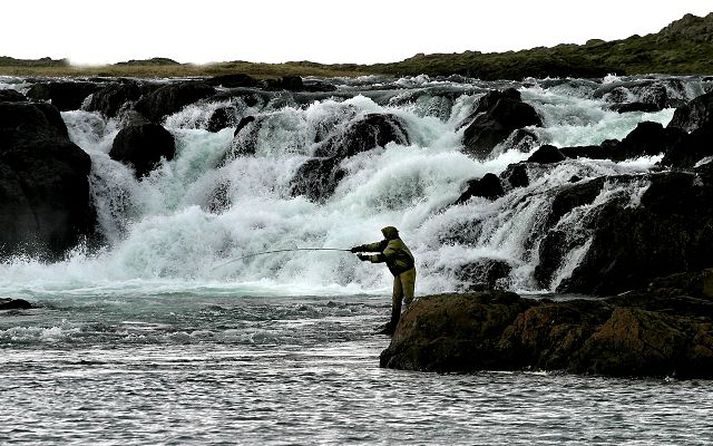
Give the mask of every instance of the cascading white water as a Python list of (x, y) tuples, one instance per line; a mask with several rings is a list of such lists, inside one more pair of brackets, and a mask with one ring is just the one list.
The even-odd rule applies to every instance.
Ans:
[[(292, 103), (249, 107), (240, 101), (191, 105), (166, 119), (164, 124), (177, 140), (177, 156), (138, 182), (128, 168), (107, 156), (121, 124), (86, 111), (63, 112), (72, 140), (92, 156), (91, 186), (101, 231), (109, 243), (97, 254), (79, 248), (64, 261), (49, 265), (18, 257), (0, 265), (1, 294), (34, 293), (133, 295), (189, 291), (216, 294), (334, 294), (384, 291), (391, 284), (387, 268), (361, 263), (346, 252), (304, 252), (259, 256), (222, 265), (226, 260), (261, 251), (297, 247), (347, 247), (379, 239), (381, 226), (396, 225), (416, 256), (419, 273), (418, 293), (451, 290), (458, 287), (457, 267), (482, 258), (505, 260), (513, 267), (507, 286), (518, 291), (536, 291), (533, 272), (538, 263), (537, 246), (544, 234), (538, 231), (556, 189), (576, 175), (584, 180), (605, 175), (646, 172), (657, 161), (656, 157), (626, 162), (570, 160), (536, 174), (528, 187), (515, 189), (496, 201), (474, 198), (460, 206), (449, 206), (457, 199), (466, 180), (504, 171), (508, 165), (530, 156), (502, 146), (495, 152), (500, 154), (482, 163), (461, 152), (462, 120), (470, 114), (480, 94), (472, 83), (437, 82), (421, 76), (394, 82), (400, 88), (378, 104), (368, 92), (349, 99), (324, 99), (302, 106)], [(669, 122), (674, 111), (617, 114), (585, 90), (555, 86), (548, 89), (530, 81), (520, 88), (524, 100), (536, 108), (546, 126), (533, 130), (542, 142), (563, 146), (597, 144), (608, 138), (623, 138), (642, 120)], [(391, 113), (405, 121), (411, 146), (392, 144), (350, 157), (341, 165), (348, 171), (331, 198), (321, 205), (290, 194), (290, 182), (299, 166), (314, 153), (318, 132), (336, 131), (368, 113)], [(266, 119), (258, 131), (254, 156), (232, 156), (234, 127), (213, 134), (204, 129), (214, 109), (227, 103), (235, 106), (241, 116), (260, 115)], [(579, 232), (577, 222), (613, 194), (636, 196), (636, 191), (611, 183), (591, 205), (576, 208), (557, 223), (580, 241), (554, 276), (554, 286), (568, 276), (587, 248), (587, 234)], [(435, 87), (459, 92), (454, 99), (427, 93), (410, 102), (399, 96)], [(211, 208), (219, 184), (224, 188), (225, 208)], [(374, 79), (361, 79), (353, 84), (373, 85)], [(693, 95), (700, 86), (687, 86)]]

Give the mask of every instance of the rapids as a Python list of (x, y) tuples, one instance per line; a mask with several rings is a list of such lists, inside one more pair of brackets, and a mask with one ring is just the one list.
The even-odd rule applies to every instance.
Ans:
[[(390, 279), (387, 269), (363, 266), (349, 253), (305, 252), (258, 256), (220, 266), (230, 259), (261, 251), (299, 247), (347, 247), (379, 239), (381, 226), (395, 225), (416, 256), (420, 276), (417, 293), (457, 290), (462, 286), (454, 273), (462, 264), (483, 258), (504, 260), (513, 267), (505, 287), (522, 292), (539, 292), (531, 274), (538, 262), (537, 246), (544, 233), (538, 231), (542, 213), (553, 197), (549, 192), (575, 175), (582, 178), (648, 171), (660, 158), (652, 157), (617, 163), (605, 160), (570, 160), (539, 176), (526, 188), (518, 189), (493, 202), (476, 198), (460, 206), (450, 206), (463, 190), (465, 181), (489, 173), (500, 174), (507, 166), (530, 156), (503, 142), (489, 159), (480, 162), (461, 152), (462, 123), (485, 90), (515, 86), (543, 119), (544, 127), (531, 129), (543, 142), (562, 146), (597, 144), (608, 138), (623, 138), (641, 121), (669, 122), (674, 109), (652, 113), (612, 111), (597, 82), (580, 80), (527, 80), (521, 83), (485, 82), (462, 78), (432, 79), (425, 76), (393, 80), (373, 77), (329, 80), (339, 88), (333, 93), (276, 94), (270, 99), (249, 106), (239, 98), (193, 104), (166, 118), (163, 125), (177, 138), (177, 156), (138, 181), (129, 168), (107, 156), (121, 123), (84, 110), (62, 112), (72, 140), (92, 156), (91, 191), (105, 245), (98, 251), (79, 247), (59, 263), (49, 264), (19, 256), (0, 264), (1, 294), (29, 297), (46, 294), (155, 293), (199, 289), (214, 293), (302, 295), (380, 293), (389, 287)], [(405, 121), (411, 144), (406, 147), (392, 143), (348, 158), (342, 165), (348, 173), (328, 200), (321, 204), (290, 195), (290, 181), (299, 167), (314, 152), (319, 134), (340, 129), (368, 113), (390, 113)], [(233, 127), (212, 133), (204, 129), (214, 110), (223, 105), (234, 105), (241, 116), (262, 116), (265, 120), (256, 136), (254, 156), (232, 156), (240, 137), (233, 140)], [(568, 226), (568, 235), (582, 240), (556, 273), (555, 286), (572, 270), (585, 251), (587, 235), (578, 229), (577, 221), (610, 196), (641, 194), (611, 183), (593, 205), (575, 209), (558, 224)], [(708, 86), (699, 78), (682, 79), (683, 88), (668, 94), (691, 100)], [(1, 80), (20, 90), (28, 86), (18, 80)], [(611, 76), (602, 85), (627, 83)]]

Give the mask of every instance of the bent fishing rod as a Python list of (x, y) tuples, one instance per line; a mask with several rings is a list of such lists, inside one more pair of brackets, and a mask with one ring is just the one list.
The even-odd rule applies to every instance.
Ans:
[(211, 269), (215, 269), (244, 259), (263, 255), (279, 253), (287, 252), (304, 251), (328, 251), (347, 252), (351, 252), (351, 249), (337, 248), (321, 248), (308, 247), (304, 248), (296, 248), (286, 249), (272, 250), (254, 253), (249, 254), (238, 257), (236, 257), (215, 266)]

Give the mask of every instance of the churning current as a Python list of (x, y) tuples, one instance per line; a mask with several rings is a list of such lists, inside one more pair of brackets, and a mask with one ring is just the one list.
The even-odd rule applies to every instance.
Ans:
[[(72, 140), (92, 157), (91, 192), (105, 246), (98, 251), (80, 247), (55, 264), (19, 256), (0, 263), (0, 296), (29, 299), (40, 308), (0, 315), (1, 438), (5, 444), (576, 444), (706, 444), (713, 436), (710, 382), (699, 381), (629, 380), (529, 372), (444, 375), (378, 369), (378, 355), (390, 339), (372, 333), (389, 315), (389, 272), (359, 263), (349, 252), (295, 252), (238, 259), (248, 253), (302, 247), (347, 247), (379, 239), (381, 226), (396, 225), (416, 257), (419, 274), (416, 294), (461, 290), (458, 267), (482, 258), (502, 260), (513, 268), (500, 285), (519, 292), (541, 292), (533, 278), (541, 219), (553, 196), (548, 192), (571, 179), (648, 172), (660, 158), (653, 156), (618, 163), (607, 160), (566, 160), (528, 184), (494, 201), (476, 198), (453, 207), (467, 180), (504, 171), (509, 164), (526, 159), (532, 151), (504, 142), (483, 162), (461, 152), (462, 124), (488, 89), (515, 87), (543, 120), (544, 127), (528, 129), (542, 142), (562, 146), (587, 145), (625, 136), (641, 121), (669, 122), (674, 111), (617, 113), (597, 90), (622, 79), (490, 83), (460, 78), (437, 80), (421, 77), (401, 79), (330, 79), (339, 94), (298, 101), (285, 94), (250, 106), (238, 98), (191, 105), (165, 119), (164, 126), (176, 137), (177, 155), (141, 180), (107, 155), (122, 123), (82, 110), (62, 113)], [(314, 153), (317, 133), (342, 128), (370, 113), (394, 114), (406, 123), (409, 145), (390, 144), (344, 160), (345, 174), (332, 195), (320, 203), (289, 193), (294, 172)], [(648, 184), (611, 184), (591, 204), (575, 209), (558, 223), (564, 232), (583, 241), (555, 271), (552, 290), (570, 274), (587, 249), (587, 236), (577, 224), (590, 210), (615, 197), (627, 196), (634, 206)], [(205, 129), (214, 110), (229, 104), (242, 116), (261, 116), (251, 156), (232, 156), (241, 142), (229, 127), (214, 134)], [(685, 77), (669, 95), (688, 101), (709, 89), (704, 79)], [(24, 89), (22, 80), (0, 79), (12, 88)], [(220, 185), (220, 206), (216, 206), (216, 185)], [(467, 230), (477, 220), (478, 231)]]

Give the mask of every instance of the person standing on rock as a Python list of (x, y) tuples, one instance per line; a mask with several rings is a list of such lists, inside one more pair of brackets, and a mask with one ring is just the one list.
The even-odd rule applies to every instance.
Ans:
[[(350, 249), (352, 253), (358, 253), (357, 257), (362, 261), (369, 261), (373, 263), (385, 263), (394, 277), (392, 300), (392, 313), (390, 322), (385, 325), (381, 333), (392, 335), (401, 316), (402, 299), (405, 303), (407, 309), (414, 297), (416, 273), (414, 257), (404, 242), (400, 239), (398, 231), (394, 226), (388, 226), (380, 229), (385, 239), (379, 242), (356, 246)], [(365, 252), (372, 252), (378, 254), (361, 254)]]

